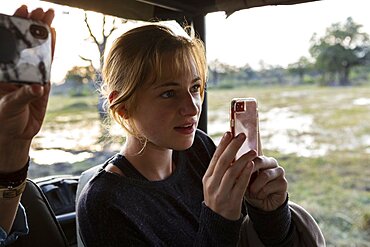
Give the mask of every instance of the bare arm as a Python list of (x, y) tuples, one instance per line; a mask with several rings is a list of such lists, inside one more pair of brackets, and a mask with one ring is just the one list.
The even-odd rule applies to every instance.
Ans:
[[(49, 84), (45, 86), (37, 85), (30, 85), (22, 86), (6, 83), (0, 83), (0, 121), (1, 125), (0, 132), (0, 174), (4, 175), (12, 173), (20, 170), (27, 164), (30, 146), (32, 139), (40, 130), (45, 114), (50, 88)], [(5, 231), (9, 233), (13, 223), (21, 195), (13, 198), (0, 198), (0, 225)], [(45, 12), (39, 8), (29, 13), (26, 6), (22, 6), (13, 14), (16, 16), (40, 20), (50, 25), (54, 17), (53, 9)], [(52, 30), (53, 40), (52, 45), (54, 50), (55, 38), (55, 32)]]

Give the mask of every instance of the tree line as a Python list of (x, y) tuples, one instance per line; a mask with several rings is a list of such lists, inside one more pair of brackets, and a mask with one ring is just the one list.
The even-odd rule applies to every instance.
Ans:
[(295, 63), (289, 64), (287, 68), (280, 66), (274, 66), (268, 65), (261, 61), (259, 70), (254, 70), (247, 64), (241, 67), (237, 67), (226, 64), (216, 60), (209, 62), (209, 78), (208, 85), (211, 87), (232, 87), (246, 85), (289, 85), (314, 84), (336, 86), (347, 86), (355, 84), (362, 84), (370, 82), (370, 44), (369, 35), (361, 31), (362, 25), (355, 23), (350, 16), (344, 23), (335, 23), (326, 29), (325, 33), (321, 38), (315, 33), (311, 37), (309, 50), (311, 57), (302, 57)]

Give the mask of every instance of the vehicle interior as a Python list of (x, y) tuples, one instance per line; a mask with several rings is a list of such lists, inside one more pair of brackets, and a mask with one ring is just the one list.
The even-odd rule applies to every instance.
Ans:
[[(80, 176), (76, 176), (68, 175), (47, 177), (30, 180), (28, 180), (26, 190), (22, 197), (22, 204), (26, 207), (30, 229), (30, 234), (19, 238), (12, 246), (84, 246), (78, 237), (78, 228), (76, 225), (75, 202), (82, 188), (93, 175), (101, 165), (96, 166), (86, 171)], [(155, 19), (160, 20), (174, 20), (180, 23), (184, 22), (191, 23), (197, 33), (207, 45), (205, 38), (205, 14), (223, 10), (227, 15), (231, 15), (235, 11), (272, 5), (280, 5), (303, 4), (307, 2), (313, 2), (313, 0), (209, 0), (179, 0), (175, 1), (167, 0), (110, 0), (100, 1), (92, 0), (88, 1), (80, 0), (47, 0), (48, 2), (80, 8), (128, 19), (148, 21)], [(199, 124), (199, 128), (207, 132), (207, 97), (205, 97), (201, 119)]]

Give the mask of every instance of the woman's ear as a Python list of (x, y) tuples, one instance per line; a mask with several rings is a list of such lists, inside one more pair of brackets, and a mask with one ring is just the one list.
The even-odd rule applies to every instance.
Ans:
[[(120, 104), (120, 105), (117, 110), (117, 113), (122, 117), (125, 119), (128, 119), (128, 116), (126, 108), (124, 104)], [(112, 102), (118, 97), (118, 93), (117, 91), (113, 91), (109, 94), (108, 99), (110, 104), (112, 104)]]
[(109, 94), (108, 98), (109, 102), (109, 104), (113, 104), (111, 103), (117, 98), (118, 94), (118, 92), (117, 91), (113, 91)]

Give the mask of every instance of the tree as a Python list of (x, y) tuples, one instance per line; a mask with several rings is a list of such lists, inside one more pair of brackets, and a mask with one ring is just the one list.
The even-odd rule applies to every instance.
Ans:
[(299, 83), (304, 83), (304, 77), (308, 72), (312, 70), (312, 65), (308, 59), (308, 58), (305, 57), (303, 55), (296, 63), (290, 64), (288, 66), (288, 72), (294, 75), (298, 75), (299, 79)]
[(240, 68), (241, 71), (245, 80), (249, 80), (254, 78), (256, 77), (256, 73), (253, 69), (249, 64), (245, 64), (244, 66)]
[(66, 75), (65, 79), (69, 81), (73, 81), (75, 84), (80, 85), (86, 84), (89, 82), (94, 80), (95, 78), (94, 68), (90, 65), (90, 66), (81, 67), (79, 66), (75, 66), (68, 71)]
[(80, 96), (84, 95), (84, 90), (90, 82), (94, 81), (96, 76), (95, 72), (95, 68), (91, 65), (83, 67), (79, 66), (75, 66), (68, 71), (65, 77), (65, 82), (70, 86), (71, 90), (73, 96)]
[[(102, 22), (101, 28), (98, 28), (94, 33), (88, 17), (88, 13), (89, 12), (85, 11), (84, 16), (84, 21), (89, 33), (89, 37), (86, 39), (91, 41), (95, 44), (98, 49), (99, 59), (99, 67), (95, 69), (100, 72), (103, 66), (104, 58), (104, 54), (109, 36), (110, 38), (114, 31), (118, 29), (120, 23), (122, 24), (127, 23), (127, 20), (101, 14), (96, 14), (91, 18), (96, 20), (96, 15), (101, 15), (101, 24)], [(80, 58), (93, 64), (92, 58), (80, 55)]]
[(210, 61), (208, 65), (209, 73), (210, 77), (209, 79), (209, 83), (214, 85), (217, 86), (220, 82), (224, 81), (227, 76), (230, 79), (238, 70), (236, 67), (222, 62), (217, 59), (216, 60)]
[(324, 73), (324, 77), (328, 73), (331, 80), (339, 79), (339, 85), (350, 85), (349, 74), (352, 68), (359, 65), (362, 65), (368, 62), (370, 57), (369, 50), (370, 52), (370, 43), (368, 34), (360, 32), (362, 25), (356, 24), (351, 17), (348, 17), (344, 24), (338, 23), (332, 24), (326, 31), (325, 35), (318, 39), (316, 32), (311, 39), (310, 52), (312, 56), (316, 61), (315, 66)]
[[(101, 81), (100, 77), (101, 69), (103, 68), (104, 58), (104, 54), (109, 36), (110, 38), (114, 31), (118, 29), (119, 24), (123, 24), (127, 23), (127, 20), (115, 17), (105, 15), (101, 14), (96, 14), (92, 17), (96, 19), (96, 15), (101, 15), (101, 22), (102, 24), (100, 29), (94, 33), (91, 25), (88, 19), (88, 13), (89, 12), (85, 11), (84, 16), (84, 21), (88, 30), (89, 34), (89, 38), (86, 39), (91, 41), (95, 44), (98, 49), (99, 59), (99, 64), (97, 68), (95, 68), (96, 80), (97, 84), (99, 85)], [(103, 106), (104, 102), (100, 96), (97, 106), (99, 113), (100, 118), (103, 122), (107, 116), (107, 113)], [(89, 62), (92, 67), (93, 65), (93, 59), (91, 58), (80, 55), (81, 59)]]

